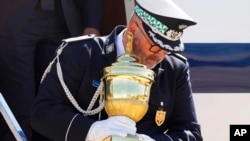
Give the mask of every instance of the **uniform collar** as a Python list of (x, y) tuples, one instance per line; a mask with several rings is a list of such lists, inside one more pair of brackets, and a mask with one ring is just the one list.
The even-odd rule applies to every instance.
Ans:
[(104, 51), (105, 55), (104, 56), (107, 61), (108, 65), (110, 65), (116, 60), (117, 56), (117, 46), (116, 41), (120, 42), (118, 38), (119, 34), (127, 27), (125, 26), (123, 26), (119, 25), (121, 26), (116, 26), (112, 32), (108, 35), (104, 42)]

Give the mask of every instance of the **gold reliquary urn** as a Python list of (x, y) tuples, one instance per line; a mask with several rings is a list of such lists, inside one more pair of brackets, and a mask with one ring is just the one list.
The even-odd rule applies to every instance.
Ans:
[[(140, 121), (146, 113), (148, 109), (148, 104), (150, 93), (151, 86), (154, 81), (154, 72), (146, 67), (145, 65), (141, 64), (138, 58), (127, 53), (117, 58), (117, 61), (108, 67), (104, 68), (104, 74), (103, 79), (105, 91), (105, 105), (104, 107), (109, 117), (114, 116), (120, 116), (120, 115), (128, 117), (136, 122)], [(135, 136), (121, 137), (111, 136), (103, 140), (106, 141), (136, 141), (140, 140)]]
[[(133, 120), (137, 122), (143, 118), (146, 113), (148, 109), (148, 103), (150, 95), (150, 90), (151, 86), (154, 81), (154, 72), (138, 62), (139, 60), (135, 57), (126, 54), (119, 57), (116, 62), (111, 65), (113, 66), (106, 67), (104, 70), (104, 75), (103, 77), (105, 89), (105, 105), (104, 107), (109, 117), (114, 116), (120, 116), (118, 115), (126, 116)], [(115, 136), (111, 136), (104, 141), (124, 141), (122, 140), (131, 141), (135, 141), (140, 140), (135, 137), (131, 136), (124, 138)]]

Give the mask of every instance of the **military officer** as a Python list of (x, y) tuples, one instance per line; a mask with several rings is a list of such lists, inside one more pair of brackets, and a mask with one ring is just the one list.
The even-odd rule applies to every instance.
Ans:
[[(48, 67), (44, 76), (33, 111), (32, 118), (32, 127), (37, 131), (49, 138), (53, 140), (82, 141), (100, 141), (110, 135), (126, 136), (129, 134), (136, 135), (144, 140), (151, 141), (171, 141), (175, 140), (192, 141), (202, 141), (200, 126), (197, 120), (191, 86), (189, 71), (189, 65), (186, 58), (179, 54), (184, 48), (181, 38), (184, 30), (188, 27), (196, 24), (196, 22), (171, 0), (136, 0), (134, 11), (127, 26), (117, 26), (109, 35), (102, 37), (96, 37), (92, 35), (66, 39), (58, 49), (57, 55)], [(136, 122), (124, 116), (120, 116), (108, 117), (105, 111), (101, 109), (98, 102), (92, 105), (94, 110), (87, 110), (91, 100), (98, 91), (100, 87), (100, 83), (103, 73), (103, 69), (115, 62), (117, 57), (125, 53), (128, 43), (130, 43), (129, 38), (132, 38), (132, 47), (131, 54), (137, 56), (142, 64), (156, 73), (151, 89), (148, 111), (140, 121)]]

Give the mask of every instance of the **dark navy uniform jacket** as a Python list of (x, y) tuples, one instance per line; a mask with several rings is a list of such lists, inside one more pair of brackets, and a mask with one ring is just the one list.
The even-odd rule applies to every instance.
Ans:
[[(186, 141), (202, 141), (200, 126), (197, 122), (189, 75), (189, 66), (186, 59), (180, 55), (176, 54), (168, 54), (162, 62), (153, 69), (156, 74), (155, 81), (151, 87), (151, 91), (148, 111), (144, 117), (137, 124), (137, 132), (140, 133), (146, 134), (158, 141), (175, 141), (179, 140)], [(122, 31), (125, 27), (118, 26), (112, 33), (103, 39), (99, 37), (69, 42), (59, 57), (64, 80), (70, 91), (82, 109), (86, 110), (97, 88), (93, 82), (100, 81), (104, 67), (109, 66), (116, 61), (117, 56), (116, 51), (115, 39), (117, 34)], [(83, 115), (74, 108), (68, 99), (58, 79), (56, 71), (56, 63), (55, 63), (41, 85), (32, 115), (32, 125), (34, 129), (52, 139), (59, 141), (65, 140), (72, 141), (84, 141), (90, 127), (92, 123), (98, 119), (98, 115), (88, 116), (87, 117)], [(155, 115), (158, 108), (162, 108), (167, 112), (165, 121), (161, 126), (157, 126), (155, 122)], [(102, 119), (108, 118), (103, 109), (101, 116)], [(160, 102), (164, 102), (164, 106), (161, 106)], [(98, 103), (94, 106), (98, 107)]]

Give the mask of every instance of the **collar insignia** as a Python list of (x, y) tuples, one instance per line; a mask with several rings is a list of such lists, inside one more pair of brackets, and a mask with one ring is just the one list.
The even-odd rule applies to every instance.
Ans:
[(114, 43), (111, 44), (107, 46), (106, 47), (106, 54), (108, 54), (114, 51)]

